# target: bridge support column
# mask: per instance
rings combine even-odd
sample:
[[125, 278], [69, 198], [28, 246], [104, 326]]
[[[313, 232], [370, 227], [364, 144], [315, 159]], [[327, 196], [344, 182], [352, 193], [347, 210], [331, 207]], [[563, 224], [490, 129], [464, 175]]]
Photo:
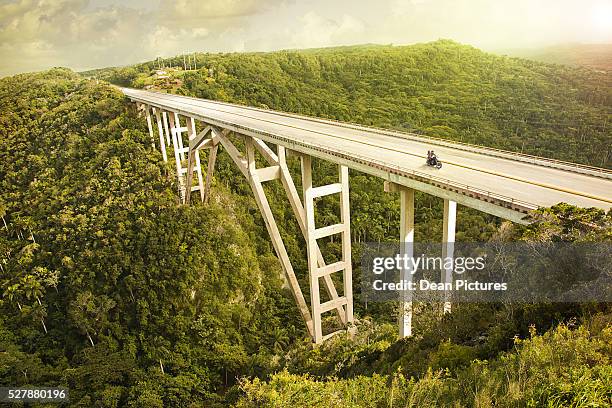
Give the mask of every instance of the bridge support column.
[[266, 181], [276, 179], [280, 177], [278, 166], [274, 166], [258, 169], [256, 167], [254, 151], [254, 140], [250, 137], [245, 137], [245, 141], [247, 152], [246, 158], [234, 145], [224, 133], [212, 128], [213, 140], [217, 138], [242, 173], [247, 179], [255, 197], [256, 202], [262, 215], [272, 242], [275, 251], [300, 312], [308, 330], [310, 336], [313, 336], [313, 323], [312, 318], [283, 242], [263, 188], [262, 181]]
[[353, 310], [352, 265], [352, 249], [350, 227], [350, 209], [349, 178], [349, 170], [347, 166], [339, 165], [339, 180], [341, 185], [340, 200], [341, 222], [345, 227], [342, 233], [342, 256], [344, 264], [343, 275], [343, 292], [346, 299], [345, 310], [345, 322], [348, 326], [354, 322]]
[[177, 179], [178, 183], [178, 188], [180, 203], [185, 203], [186, 199], [186, 193], [184, 172], [183, 170], [179, 144], [178, 140], [179, 136], [177, 133], [179, 133], [180, 126], [180, 122], [178, 122], [178, 115], [174, 113], [169, 116], [171, 134], [175, 159]]
[[[307, 236], [306, 223], [306, 219], [304, 211], [304, 207], [298, 193], [294, 182], [289, 170], [286, 160], [290, 153], [285, 147], [279, 145], [276, 159], [272, 155], [264, 153], [264, 157], [269, 157], [269, 161], [277, 160], [280, 167], [281, 175], [281, 180], [297, 221], [305, 240]], [[330, 274], [326, 274], [323, 278], [325, 288], [329, 298], [334, 300], [339, 297], [333, 281]], [[343, 305], [338, 305], [335, 310], [338, 317], [344, 326], [347, 324], [347, 313]], [[317, 264], [319, 268], [323, 268], [327, 266], [317, 244], [316, 250]]]
[[[387, 181], [384, 182], [384, 191], [388, 193], [400, 192], [400, 245], [399, 250], [400, 256], [413, 257], [414, 247], [414, 216], [415, 212], [414, 203], [415, 190], [404, 186]], [[400, 291], [399, 301], [398, 325], [400, 338], [408, 337], [412, 336], [412, 317], [413, 313], [412, 292], [408, 290]], [[413, 280], [413, 271], [409, 268], [402, 268], [400, 271], [400, 280], [410, 282]]]
[[159, 109], [152, 107], [153, 111], [156, 117], [157, 124], [159, 137], [160, 146], [164, 162], [168, 161], [164, 136], [162, 121]]
[[203, 202], [208, 202], [210, 194], [210, 192], [217, 154], [219, 145], [218, 143], [214, 143], [209, 154], [208, 159], [206, 178], [203, 197]]
[[155, 145], [153, 132], [151, 114], [150, 109], [151, 111], [151, 107], [147, 105], [144, 106], [144, 107], [146, 118], [149, 133], [153, 150], [155, 150]]
[[[398, 186], [400, 197], [400, 256], [413, 257], [414, 243], [414, 190], [403, 186]], [[399, 318], [399, 334], [400, 338], [409, 337], [412, 335], [412, 292], [408, 290], [400, 291]], [[412, 282], [413, 272], [410, 268], [402, 268], [400, 271], [400, 280], [405, 281]]]
[[[339, 183], [317, 187], [313, 187], [312, 178], [312, 160], [310, 156], [302, 155], [302, 180], [304, 203], [305, 226], [310, 287], [311, 295], [311, 310], [313, 322], [314, 341], [317, 345], [339, 332], [334, 332], [323, 336], [321, 320], [322, 313], [336, 309], [339, 305], [344, 307], [344, 319], [348, 325], [353, 322], [352, 271], [350, 229], [350, 216], [348, 170], [346, 166], [339, 165]], [[315, 224], [315, 199], [321, 197], [340, 192], [340, 206], [341, 220], [339, 224], [317, 228]], [[342, 242], [342, 260], [319, 268], [319, 257], [320, 249], [316, 240], [340, 233]], [[343, 296], [335, 297], [321, 304], [319, 279], [338, 271], [343, 271], [343, 283], [344, 291]]]
[[[442, 259], [450, 258], [454, 258], [454, 248], [456, 224], [456, 202], [446, 199], [444, 201], [443, 230], [443, 236]], [[441, 275], [441, 282], [453, 284], [453, 270], [452, 266], [448, 268], [443, 268]], [[449, 292], [445, 290], [444, 295], [443, 312], [447, 313], [451, 312], [451, 305]], [[448, 264], [446, 261], [444, 264]]]
[[[188, 164], [186, 174], [187, 183], [186, 188], [185, 203], [189, 204], [192, 191], [199, 191], [202, 203], [204, 200], [204, 191], [203, 178], [201, 170], [201, 163], [199, 155], [199, 146], [194, 146], [193, 149], [190, 145], [187, 149], [188, 153]], [[195, 118], [189, 118], [187, 126], [188, 130], [188, 136], [190, 144], [197, 136], [195, 122]], [[193, 174], [195, 170], [198, 181], [198, 186], [193, 186]]]
[[185, 154], [188, 149], [184, 149], [182, 133], [188, 131], [187, 127], [182, 127], [180, 123], [180, 118], [178, 113], [173, 113], [174, 125], [174, 134], [176, 138], [178, 149], [179, 155], [181, 160], [185, 160]]
[[169, 147], [171, 143], [171, 138], [169, 130], [168, 121], [168, 115], [166, 111], [162, 111], [162, 116], [164, 129], [166, 137], [166, 146]]

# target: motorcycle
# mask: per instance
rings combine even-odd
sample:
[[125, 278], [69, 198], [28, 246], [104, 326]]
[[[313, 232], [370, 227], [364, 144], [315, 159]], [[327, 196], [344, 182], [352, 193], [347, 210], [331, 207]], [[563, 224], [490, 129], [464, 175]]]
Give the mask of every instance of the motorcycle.
[[431, 167], [436, 167], [434, 168], [440, 169], [442, 166], [442, 162], [437, 159], [435, 156], [428, 159], [427, 158], [426, 164]]

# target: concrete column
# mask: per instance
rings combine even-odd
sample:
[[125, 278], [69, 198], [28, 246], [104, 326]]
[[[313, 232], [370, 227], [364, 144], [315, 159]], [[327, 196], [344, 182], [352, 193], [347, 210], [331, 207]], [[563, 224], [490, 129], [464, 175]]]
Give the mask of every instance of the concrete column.
[[[403, 258], [404, 254], [409, 257], [413, 257], [414, 235], [414, 190], [403, 186], [399, 187], [400, 197], [400, 254]], [[405, 290], [400, 293], [399, 334], [400, 338], [412, 336], [412, 291]], [[400, 279], [412, 282], [413, 271], [403, 267], [400, 271]]]
[[150, 106], [146, 105], [145, 106], [145, 111], [147, 124], [152, 146], [152, 147], [155, 151], [155, 145], [153, 133], [152, 122], [151, 117]]
[[182, 131], [181, 127], [180, 120], [178, 113], [174, 113], [175, 133], [177, 139], [179, 151], [179, 155], [181, 159], [181, 160], [185, 160], [185, 156], [183, 142]]
[[169, 116], [170, 125], [170, 129], [172, 137], [173, 148], [174, 152], [176, 168], [180, 201], [180, 202], [185, 204], [186, 200], [185, 181], [182, 175], [182, 163], [181, 158], [179, 152], [179, 148], [177, 134], [177, 129], [178, 123], [175, 122], [174, 114]]
[[314, 205], [314, 201], [312, 195], [312, 158], [306, 154], [301, 157], [302, 182], [304, 202], [304, 209], [306, 225], [306, 237], [310, 290], [310, 296], [311, 300], [310, 304], [313, 323], [313, 339], [316, 344], [321, 344], [323, 337], [321, 323], [320, 296], [319, 279], [317, 275], [317, 243], [314, 237], [315, 228]]
[[[204, 190], [203, 177], [201, 169], [201, 163], [199, 153], [199, 149], [195, 149], [195, 151], [193, 152], [195, 160], [195, 166], [198, 182], [198, 188], [200, 193], [200, 197], [202, 202], [204, 201]], [[197, 133], [195, 119], [192, 117], [187, 120], [188, 133], [189, 141], [197, 137]]]
[[[448, 258], [454, 258], [454, 252], [455, 235], [456, 225], [456, 203], [457, 202], [445, 199], [444, 202], [443, 229], [443, 238], [442, 257], [444, 261]], [[451, 265], [449, 268], [443, 268], [441, 275], [441, 282], [446, 283], [453, 283], [453, 269]], [[450, 297], [448, 291], [444, 291], [444, 296], [445, 300], [443, 306], [444, 313], [449, 313], [451, 310], [451, 306]]]
[[166, 163], [168, 159], [167, 156], [166, 147], [164, 139], [164, 134], [161, 116], [158, 108], [153, 108], [153, 111], [156, 117], [157, 125], [158, 127], [159, 139], [163, 159]]
[[166, 137], [166, 146], [169, 147], [171, 143], [171, 138], [168, 126], [168, 116], [166, 111], [162, 111], [162, 115], [164, 128]]
[[248, 170], [251, 175], [255, 173], [256, 168], [255, 153], [255, 147], [254, 149], [253, 141], [251, 137], [244, 136], [245, 148], [246, 149], [247, 167]]
[[190, 205], [191, 196], [193, 181], [193, 172], [195, 161], [195, 155], [197, 154], [197, 150], [192, 150], [194, 151], [189, 151], [188, 156], [188, 162], [186, 174], [185, 200], [185, 204]]
[[209, 199], [215, 165], [218, 148], [218, 143], [212, 146], [208, 159], [208, 165], [207, 169], [205, 186], [204, 193], [204, 202], [208, 202]]
[[343, 274], [344, 296], [346, 298], [345, 315], [345, 321], [348, 325], [353, 322], [353, 315], [352, 270], [351, 238], [350, 227], [350, 215], [349, 192], [349, 168], [340, 164], [339, 169], [339, 180], [342, 186], [340, 196], [341, 218], [341, 223], [346, 226], [342, 234], [342, 254], [345, 265]]

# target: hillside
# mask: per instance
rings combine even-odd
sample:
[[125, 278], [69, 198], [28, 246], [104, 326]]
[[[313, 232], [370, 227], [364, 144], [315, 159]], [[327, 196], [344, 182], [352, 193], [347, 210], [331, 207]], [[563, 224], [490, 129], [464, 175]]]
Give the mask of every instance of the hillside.
[[609, 386], [612, 376], [609, 345], [612, 340], [612, 332], [608, 323], [599, 316], [587, 325], [574, 330], [563, 325], [541, 336], [537, 336], [533, 329], [531, 338], [525, 340], [515, 339], [514, 352], [501, 354], [498, 358], [482, 361], [473, 358], [468, 347], [456, 345], [449, 341], [441, 343], [438, 349], [430, 355], [432, 365], [445, 370], [429, 370], [417, 381], [398, 372], [391, 375], [356, 376], [348, 379], [330, 378], [326, 381], [318, 381], [314, 376], [291, 374], [285, 371], [274, 374], [268, 382], [262, 382], [257, 379], [242, 381], [241, 387], [245, 394], [235, 406], [239, 408], [253, 407], [298, 408], [323, 408], [333, 406], [368, 407], [396, 406], [405, 407], [453, 407], [608, 406], [611, 402]]
[[282, 290], [279, 270], [263, 233], [253, 222], [249, 209], [251, 202], [228, 194], [220, 185], [210, 206], [177, 207], [175, 179], [158, 152], [151, 152], [144, 123], [116, 89], [84, 80], [68, 70], [58, 69], [42, 73], [18, 75], [0, 80], [0, 215], [3, 221], [0, 233], [0, 385], [51, 385], [60, 383], [69, 387], [72, 406], [123, 406], [128, 400], [137, 407], [178, 406], [178, 401], [217, 401], [216, 393], [237, 375], [255, 372], [274, 353], [276, 337], [296, 338], [303, 329], [292, 301]]
[[547, 63], [562, 64], [576, 67], [581, 66], [590, 68], [594, 70], [612, 72], [612, 44], [568, 44], [541, 48], [525, 49], [499, 50], [499, 54], [530, 59]]
[[[413, 338], [398, 340], [396, 330], [397, 309], [393, 303], [366, 303], [360, 294], [360, 255], [365, 242], [395, 242], [399, 234], [399, 199], [383, 191], [381, 180], [350, 172], [355, 301], [358, 335], [353, 340], [339, 336], [320, 347], [312, 346], [291, 295], [284, 289], [279, 264], [247, 183], [222, 149], [219, 155], [210, 204], [178, 205], [173, 163], [164, 163], [159, 152], [151, 149], [145, 121], [115, 87], [63, 69], [0, 78], [0, 386], [63, 385], [70, 388], [70, 407], [257, 407], [366, 406], [605, 406], [609, 405], [611, 310], [607, 304], [457, 304], [451, 315], [442, 316], [436, 304], [418, 304]], [[369, 46], [257, 54], [198, 54], [198, 71], [167, 70], [165, 79], [153, 71], [153, 63], [86, 74], [141, 88], [147, 85], [187, 94], [438, 135], [497, 146], [547, 152], [556, 157], [597, 162], [608, 155], [610, 135], [605, 129], [610, 101], [608, 75], [493, 56], [449, 41], [410, 47]], [[612, 236], [612, 213], [561, 205], [539, 211], [531, 227], [517, 227], [467, 208], [459, 208], [457, 241], [608, 242]], [[272, 182], [265, 188], [302, 288], [307, 277], [305, 245], [281, 186]], [[437, 242], [441, 234], [441, 199], [417, 193], [415, 240]], [[515, 137], [501, 119], [531, 113], [539, 105], [537, 118], [580, 118], [584, 126], [603, 129], [586, 135], [571, 127], [524, 121]], [[336, 176], [335, 167], [316, 159], [317, 178]], [[332, 205], [320, 205], [318, 214], [331, 220], [337, 217]], [[328, 241], [321, 245], [325, 257], [338, 251], [338, 242]], [[290, 171], [299, 173], [299, 161], [291, 158]], [[583, 143], [591, 157], [572, 145]]]
[[431, 43], [400, 47], [374, 45], [266, 53], [197, 54], [197, 70], [182, 71], [183, 59], [179, 57], [164, 60], [165, 66], [180, 67], [157, 78], [154, 71], [157, 61], [125, 68], [96, 72], [97, 76], [123, 86], [150, 87], [188, 95], [407, 131], [605, 167], [612, 167], [610, 145], [612, 134], [609, 124], [612, 101], [612, 73], [602, 73], [587, 69], [559, 66], [488, 54], [472, 47], [443, 40]]

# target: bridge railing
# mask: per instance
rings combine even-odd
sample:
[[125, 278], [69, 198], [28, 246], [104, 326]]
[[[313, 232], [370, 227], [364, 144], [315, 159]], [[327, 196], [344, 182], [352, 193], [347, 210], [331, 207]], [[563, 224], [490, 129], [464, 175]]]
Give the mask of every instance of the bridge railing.
[[[338, 125], [344, 127], [352, 128], [357, 130], [361, 128], [375, 133], [407, 140], [413, 140], [435, 144], [441, 146], [456, 148], [463, 150], [511, 160], [515, 160], [546, 167], [557, 168], [581, 173], [609, 179], [612, 179], [612, 170], [604, 168], [544, 157], [490, 147], [459, 141], [450, 140], [432, 136], [381, 128], [349, 122], [344, 122], [332, 119], [325, 119], [293, 114], [288, 114], [288, 116], [294, 116], [310, 120]], [[266, 109], [253, 108], [249, 108], [266, 112]], [[234, 104], [222, 103], [229, 105]]]
[[525, 214], [539, 207], [532, 203], [489, 191], [484, 189], [466, 184], [453, 181], [449, 179], [422, 172], [416, 170], [403, 168], [398, 165], [390, 165], [384, 162], [375, 160], [361, 155], [339, 151], [338, 153], [330, 152], [328, 148], [322, 145], [310, 142], [304, 143], [296, 140], [283, 138], [263, 132], [255, 131], [265, 137], [284, 141], [288, 141], [292, 144], [297, 144], [309, 149], [317, 150], [329, 155], [341, 157], [348, 160], [355, 161], [393, 173], [402, 176], [417, 180], [446, 190], [450, 190], [461, 194], [488, 202], [494, 202], [499, 205], [519, 211]]
[[392, 173], [419, 181], [446, 190], [453, 191], [460, 194], [521, 212], [526, 213], [539, 207], [535, 204], [492, 192], [484, 189], [415, 170], [403, 168], [398, 165], [394, 165], [356, 154], [341, 151], [331, 152], [326, 146], [313, 142], [304, 143], [298, 140], [292, 139], [217, 119], [202, 117], [198, 114], [186, 112], [179, 108], [173, 108], [148, 99], [130, 95], [131, 99], [164, 109], [172, 109], [184, 115], [198, 117], [200, 121], [217, 122], [222, 127], [233, 129], [242, 129], [246, 132], [257, 134], [266, 139], [274, 139], [278, 143], [285, 145], [298, 145], [308, 149], [319, 151], [325, 154], [344, 158], [345, 160], [354, 161]]
[[514, 160], [547, 167], [560, 168], [570, 171], [582, 170], [580, 173], [593, 175], [599, 177], [612, 179], [612, 170], [604, 168], [555, 159], [490, 147], [459, 141], [450, 140], [432, 136], [381, 128], [372, 126], [326, 118], [321, 118], [288, 112], [277, 111], [269, 109], [253, 107], [250, 106], [210, 100], [183, 95], [165, 93], [169, 95], [179, 96], [197, 101], [205, 101], [221, 105], [231, 106], [239, 108], [297, 118], [324, 123], [334, 124], [339, 126], [357, 129], [366, 129], [372, 132], [402, 139], [411, 140], [424, 141], [453, 148], [463, 147], [463, 150], [487, 154], [492, 156]]
[[[427, 183], [446, 190], [451, 190], [469, 197], [477, 198], [484, 201], [491, 202], [495, 201], [497, 204], [525, 213], [538, 208], [538, 206], [532, 203], [489, 191], [484, 189], [467, 184], [457, 182], [452, 180], [411, 169], [407, 169], [397, 165], [391, 165], [379, 162], [379, 166], [388, 168], [390, 172], [403, 176]], [[347, 155], [350, 157], [360, 157], [353, 155]], [[367, 160], [361, 156], [361, 160], [365, 161]], [[366, 161], [371, 163], [371, 158]]]

